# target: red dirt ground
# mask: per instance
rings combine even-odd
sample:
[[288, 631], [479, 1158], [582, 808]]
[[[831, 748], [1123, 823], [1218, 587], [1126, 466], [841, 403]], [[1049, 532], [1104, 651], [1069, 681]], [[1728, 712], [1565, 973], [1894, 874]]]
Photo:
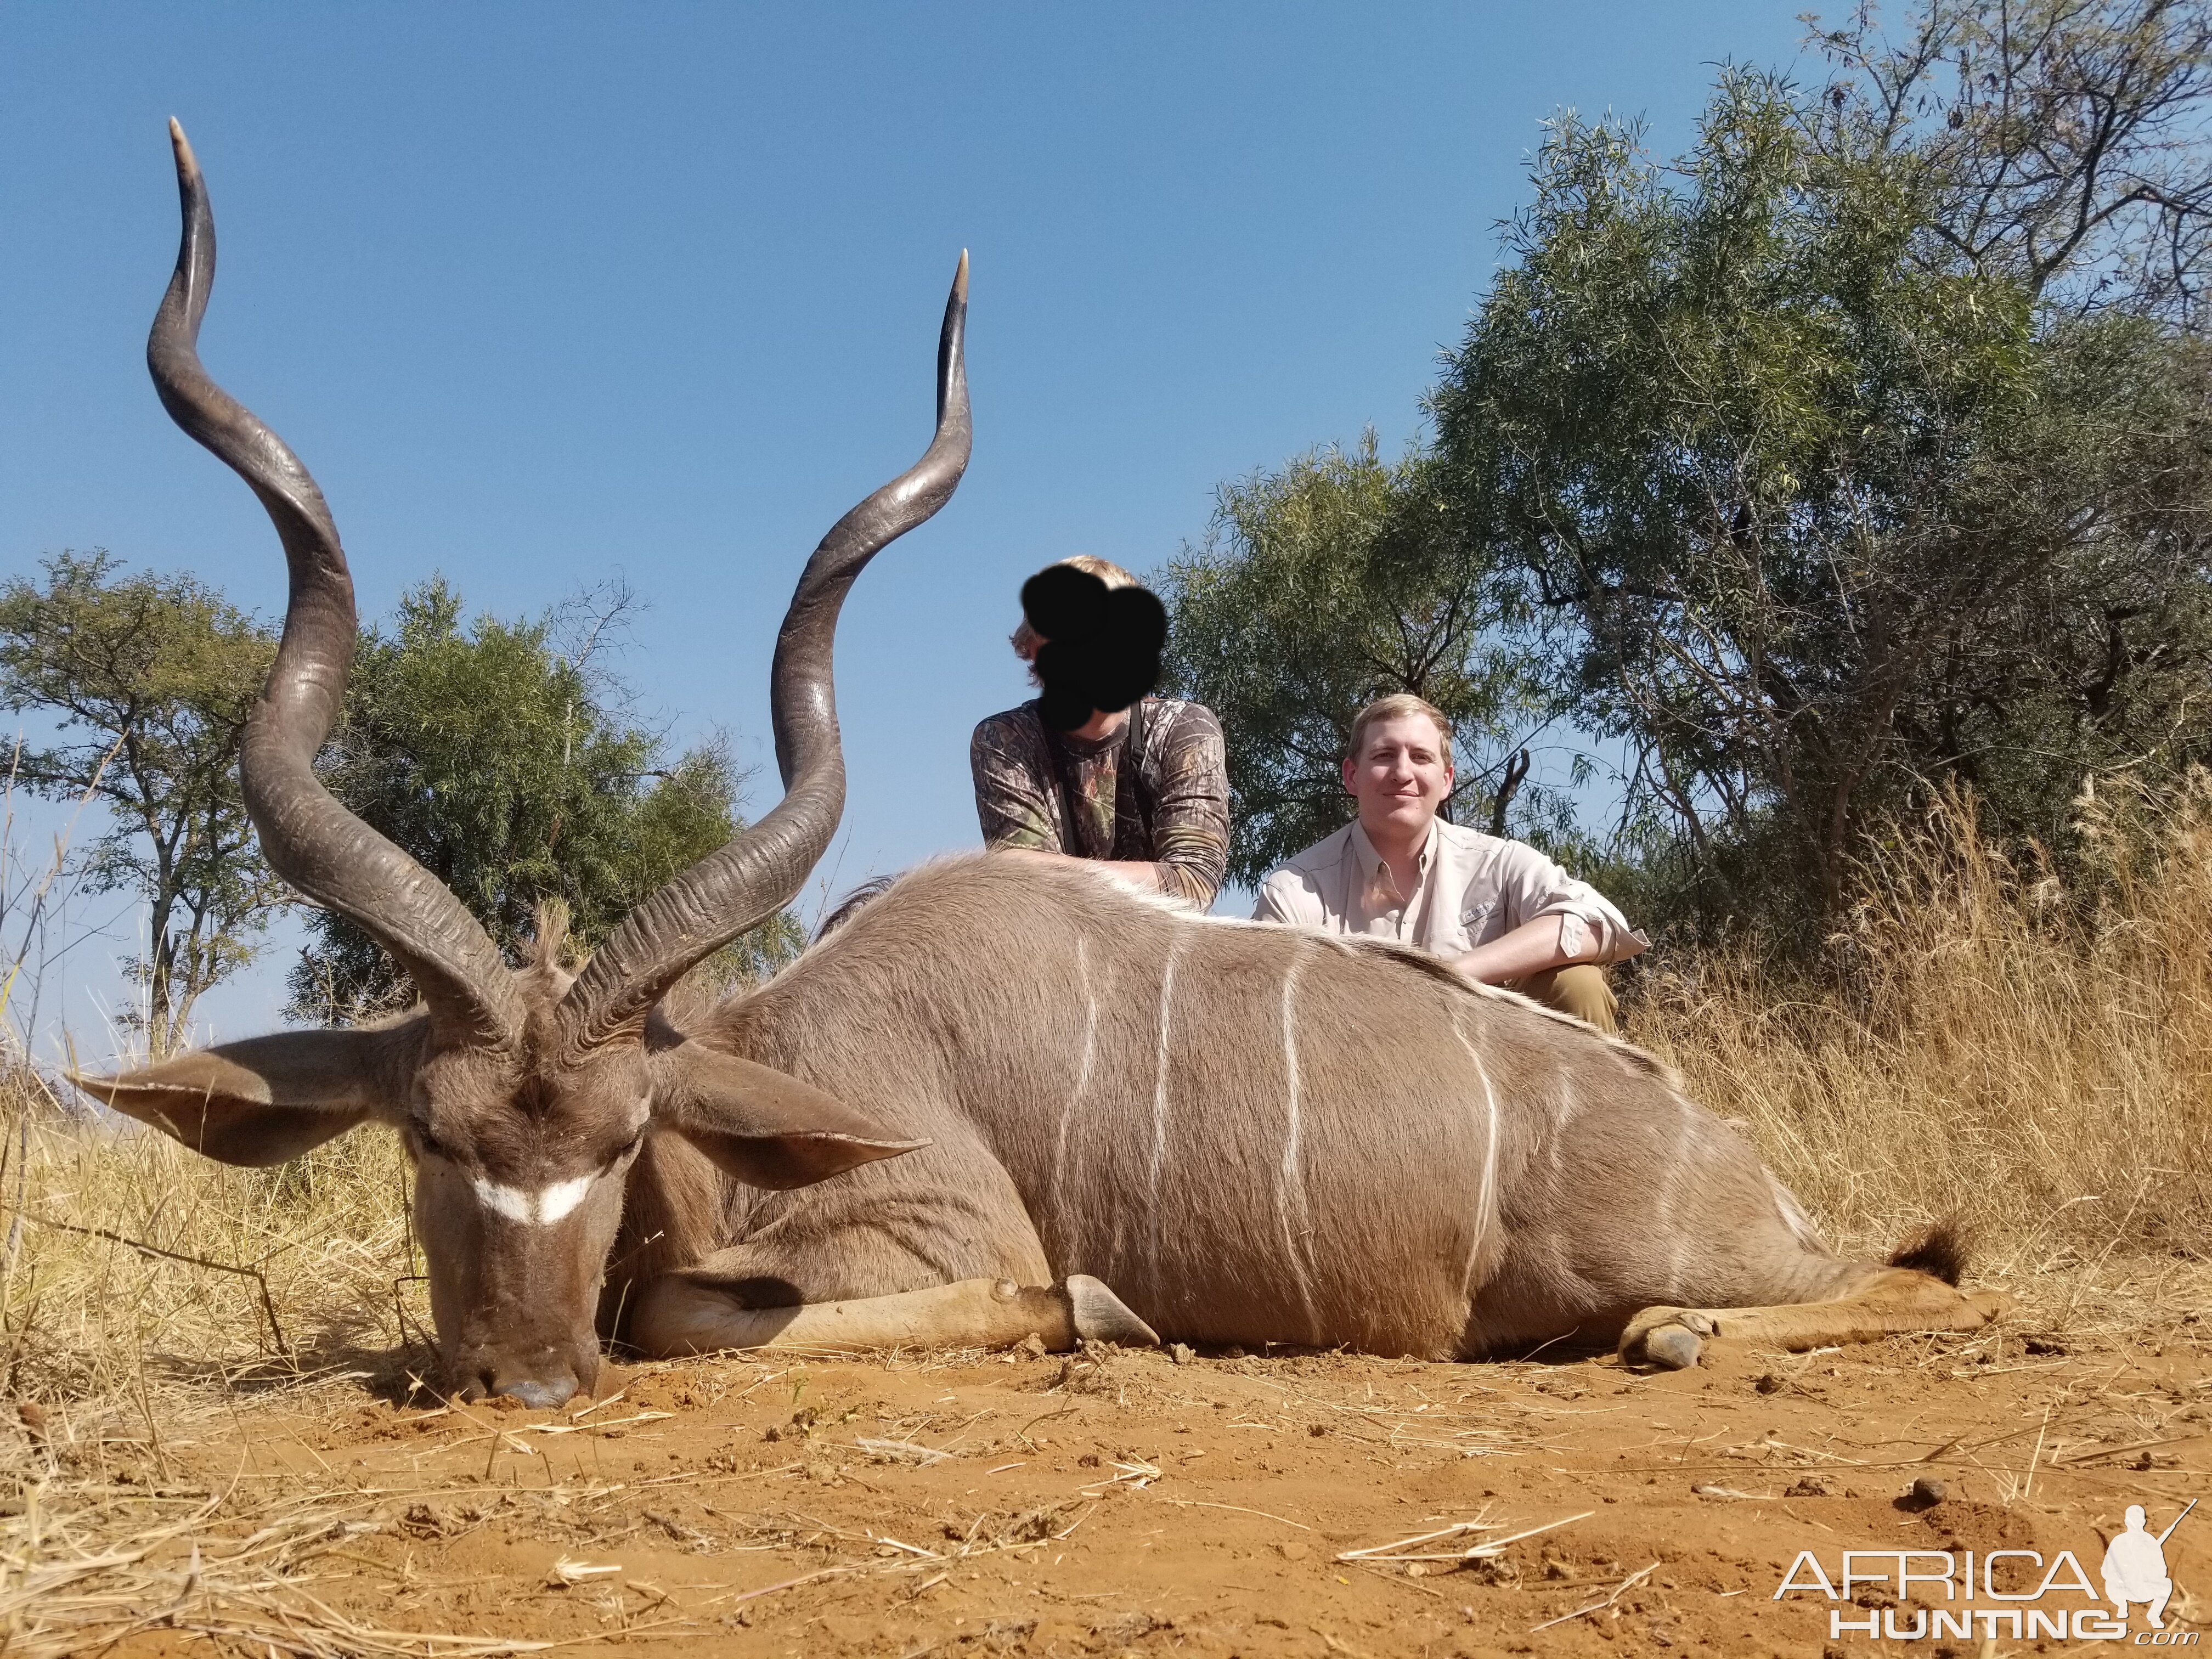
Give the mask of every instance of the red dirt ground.
[[[1609, 1359], [1457, 1366], [1322, 1355], [1012, 1354], [859, 1363], [760, 1356], [609, 1370], [599, 1401], [557, 1412], [395, 1407], [344, 1381], [270, 1407], [207, 1413], [137, 1480], [234, 1498], [197, 1534], [211, 1558], [286, 1507], [313, 1517], [309, 1535], [270, 1565], [273, 1600], [359, 1627], [733, 1655], [1324, 1655], [1973, 1653], [2109, 1650], [2099, 1643], [1832, 1640], [1828, 1613], [1876, 1619], [1893, 1595], [1859, 1585], [1857, 1605], [1773, 1593], [1800, 1549], [1837, 1572], [1841, 1550], [2072, 1550], [2093, 1580], [2126, 1504], [2146, 1504], [2154, 1531], [2212, 1482], [2212, 1323], [2188, 1315], [2130, 1347], [2027, 1337], [2019, 1323], [1973, 1339], [1921, 1338], [1802, 1357], [1713, 1348], [1700, 1370], [1638, 1376]], [[264, 1650], [223, 1632], [212, 1593], [185, 1576], [168, 1625], [125, 1637], [122, 1656]], [[2212, 1618], [2212, 1512], [2199, 1511], [2167, 1543], [2176, 1631]], [[1439, 1554], [1548, 1524], [1488, 1559], [1384, 1564], [1340, 1556], [1469, 1521], [1492, 1528], [1418, 1547]], [[1903, 1496], [1920, 1476], [1948, 1489], [1930, 1507]], [[323, 1651], [376, 1650], [325, 1635]], [[2037, 1606], [2086, 1605], [2057, 1591]]]

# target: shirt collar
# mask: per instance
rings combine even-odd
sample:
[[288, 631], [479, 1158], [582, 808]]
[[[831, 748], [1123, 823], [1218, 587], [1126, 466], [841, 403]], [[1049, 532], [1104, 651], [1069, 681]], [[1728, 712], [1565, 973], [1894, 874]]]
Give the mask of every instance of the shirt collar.
[[[1355, 817], [1351, 828], [1350, 848], [1364, 886], [1382, 887], [1391, 880], [1384, 860], [1366, 834], [1363, 824]], [[1417, 884], [1425, 883], [1434, 864], [1439, 839], [1438, 820], [1432, 819], [1431, 827], [1417, 860]], [[1410, 902], [1413, 894], [1400, 894], [1400, 899]]]

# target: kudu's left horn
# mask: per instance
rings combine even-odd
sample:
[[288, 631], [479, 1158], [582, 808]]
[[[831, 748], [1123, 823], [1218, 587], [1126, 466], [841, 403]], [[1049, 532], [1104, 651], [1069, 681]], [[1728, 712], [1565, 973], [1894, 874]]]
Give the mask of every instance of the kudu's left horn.
[[835, 628], [842, 605], [855, 578], [879, 550], [931, 517], [953, 494], [969, 458], [972, 433], [963, 353], [969, 262], [963, 251], [945, 308], [938, 356], [937, 423], [933, 441], [917, 464], [847, 513], [821, 541], [803, 572], [779, 635], [771, 672], [771, 714], [785, 797], [767, 816], [641, 902], [592, 957], [562, 1003], [561, 1015], [569, 1040], [586, 1048], [634, 1024], [690, 969], [790, 901], [826, 849], [842, 811], [845, 781], [835, 708], [832, 660]]
[[496, 947], [459, 901], [408, 854], [352, 815], [327, 792], [312, 769], [314, 757], [339, 714], [357, 634], [352, 585], [337, 532], [318, 485], [283, 441], [206, 374], [195, 345], [215, 275], [214, 222], [200, 169], [179, 125], [170, 123], [184, 223], [177, 265], [148, 339], [148, 363], [164, 405], [179, 427], [240, 474], [263, 503], [281, 538], [289, 568], [289, 598], [282, 640], [268, 681], [245, 726], [240, 757], [244, 799], [270, 865], [287, 881], [319, 903], [348, 917], [378, 940], [409, 974], [441, 1032], [497, 1044], [520, 1034], [523, 1007]]

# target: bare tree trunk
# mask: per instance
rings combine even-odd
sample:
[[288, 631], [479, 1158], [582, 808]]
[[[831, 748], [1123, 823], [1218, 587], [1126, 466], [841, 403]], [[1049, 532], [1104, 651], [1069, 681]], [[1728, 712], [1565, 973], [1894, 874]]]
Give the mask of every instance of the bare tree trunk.
[[1490, 834], [1500, 839], [1505, 837], [1508, 809], [1530, 769], [1530, 753], [1525, 747], [1509, 758], [1502, 781], [1493, 800], [1490, 824]]

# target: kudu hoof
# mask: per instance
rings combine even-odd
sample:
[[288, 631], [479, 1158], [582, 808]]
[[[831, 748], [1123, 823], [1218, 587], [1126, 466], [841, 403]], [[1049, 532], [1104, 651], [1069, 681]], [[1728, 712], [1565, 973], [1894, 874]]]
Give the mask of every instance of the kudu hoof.
[[1158, 1346], [1161, 1341], [1157, 1333], [1123, 1304], [1104, 1283], [1089, 1275], [1072, 1274], [1064, 1281], [1077, 1337], [1109, 1342], [1126, 1346]]
[[1647, 1364], [1668, 1370], [1686, 1369], [1698, 1364], [1704, 1338], [1717, 1334], [1717, 1326], [1710, 1316], [1693, 1310], [1659, 1307], [1646, 1309], [1630, 1322], [1620, 1340], [1618, 1353], [1624, 1364]]
[[1702, 1338], [1681, 1324], [1668, 1324], [1649, 1332], [1643, 1340], [1640, 1358], [1646, 1363], [1661, 1369], [1675, 1370], [1694, 1367], [1698, 1364], [1702, 1347]]

